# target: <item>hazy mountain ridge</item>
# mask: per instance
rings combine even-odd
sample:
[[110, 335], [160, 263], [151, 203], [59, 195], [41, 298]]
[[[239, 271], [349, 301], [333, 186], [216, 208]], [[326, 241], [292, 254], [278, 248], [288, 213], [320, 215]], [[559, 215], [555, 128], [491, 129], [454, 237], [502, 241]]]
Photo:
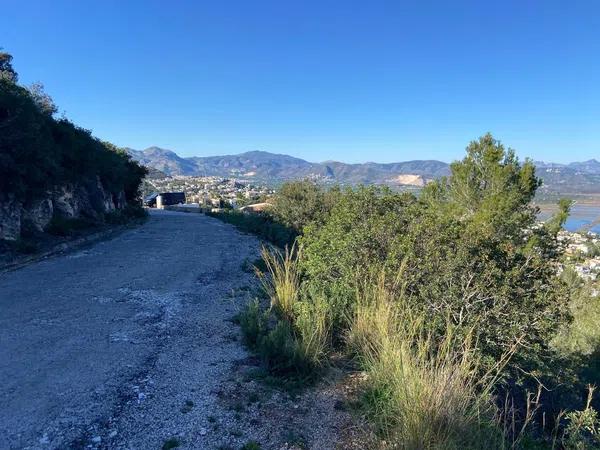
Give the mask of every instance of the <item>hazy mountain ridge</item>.
[[[173, 151], [156, 147], [151, 147], [144, 150], [127, 149], [134, 159], [147, 166], [168, 175], [211, 176], [234, 177], [254, 180], [258, 182], [271, 184], [294, 179], [312, 178], [334, 183], [349, 184], [378, 184], [419, 186], [431, 180], [449, 174], [449, 164], [438, 160], [415, 160], [393, 163], [376, 163], [372, 162], [351, 164], [335, 161], [327, 161], [315, 163], [284, 154], [278, 154], [262, 151], [252, 151], [234, 155], [229, 155], [202, 157], [181, 157]], [[600, 193], [600, 162], [594, 159], [586, 161], [564, 164], [545, 162], [535, 162], [538, 174], [544, 181], [543, 191], [555, 192]]]
[[[448, 164], [440, 161], [432, 160], [418, 160], [386, 164], [370, 162], [359, 164], [351, 164], [335, 161], [327, 161], [320, 163], [315, 163], [287, 155], [258, 151], [254, 151], [233, 155], [182, 158], [173, 151], [154, 147], [143, 150], [126, 149], [135, 160], [151, 168], [171, 176], [179, 175], [240, 177], [272, 182], [279, 182], [292, 179], [307, 178], [321, 179], [344, 184], [373, 183], [406, 184], [398, 181], [398, 175], [416, 175], [424, 182], [449, 173]], [[418, 179], [414, 184], [419, 185]]]

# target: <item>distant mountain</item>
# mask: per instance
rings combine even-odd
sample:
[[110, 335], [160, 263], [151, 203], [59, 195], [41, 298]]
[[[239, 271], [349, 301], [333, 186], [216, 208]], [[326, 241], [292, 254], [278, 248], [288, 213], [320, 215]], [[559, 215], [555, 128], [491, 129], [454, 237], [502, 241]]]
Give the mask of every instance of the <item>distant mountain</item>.
[[600, 162], [594, 159], [588, 160], [589, 161], [569, 163], [568, 167], [572, 169], [577, 170], [584, 173], [600, 174]]
[[[169, 176], [183, 175], [196, 176], [216, 176], [237, 178], [270, 185], [293, 179], [311, 178], [326, 183], [355, 184], [386, 184], [392, 186], [422, 186], [431, 180], [450, 174], [448, 163], [435, 160], [417, 160], [384, 164], [370, 162], [359, 164], [350, 164], [334, 161], [315, 163], [287, 155], [258, 151], [254, 151], [233, 155], [182, 158], [173, 151], [155, 147], [142, 150], [126, 149], [134, 159], [147, 166]], [[542, 192], [587, 193], [600, 193], [600, 162], [593, 159], [588, 161], [565, 164], [535, 162], [538, 174], [544, 181]]]
[[142, 151], [126, 148], [125, 150], [131, 155], [133, 159], [146, 166], [155, 169], [168, 175], [195, 175], [195, 165], [187, 159], [179, 157], [175, 152], [157, 147], [150, 147]]
[[233, 177], [271, 184], [293, 179], [310, 178], [327, 182], [346, 184], [365, 184], [380, 183], [392, 185], [411, 185], [420, 186], [433, 179], [449, 173], [448, 164], [433, 160], [419, 160], [386, 164], [373, 163], [351, 164], [333, 161], [314, 163], [287, 155], [258, 151], [252, 151], [236, 155], [182, 158], [173, 151], [154, 147], [143, 150], [126, 149], [137, 162], [171, 176], [181, 175]]

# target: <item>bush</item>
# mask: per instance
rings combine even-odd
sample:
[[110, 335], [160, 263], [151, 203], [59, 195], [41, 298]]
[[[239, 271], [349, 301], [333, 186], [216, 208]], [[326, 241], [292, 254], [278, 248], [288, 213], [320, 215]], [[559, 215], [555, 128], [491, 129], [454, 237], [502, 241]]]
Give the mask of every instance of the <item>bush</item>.
[[590, 387], [588, 400], [585, 408], [580, 411], [572, 411], [566, 414], [566, 418], [568, 423], [565, 428], [562, 440], [562, 445], [567, 449], [580, 450], [596, 448], [600, 448], [600, 421], [597, 411], [590, 406], [594, 389]]
[[261, 308], [259, 300], [256, 300], [248, 304], [248, 305], [238, 316], [239, 323], [243, 334], [245, 344], [251, 349], [255, 350], [257, 349], [261, 339], [266, 333], [267, 327], [268, 315]]
[[518, 340], [523, 339], [522, 345], [502, 375], [518, 381], [513, 389], [534, 388], [538, 384], [533, 377], [529, 378], [530, 386], [523, 382], [523, 372], [532, 373], [541, 381], [553, 386], [572, 381], [572, 369], [557, 363], [558, 356], [550, 344], [558, 328], [570, 322], [569, 293], [555, 272], [559, 259], [555, 226], [536, 227], [536, 210], [529, 204], [538, 183], [530, 163], [520, 164], [512, 154], [487, 135], [470, 145], [466, 159], [452, 165], [452, 177], [427, 186], [419, 199], [411, 194], [399, 194], [383, 188], [363, 187], [343, 193], [322, 226], [308, 225], [300, 239], [304, 252], [300, 265], [304, 280], [302, 290], [311, 289], [324, 292], [334, 312], [334, 332], [339, 335], [348, 327], [346, 320], [352, 310], [362, 283], [384, 274], [388, 289], [403, 297], [427, 316], [431, 332], [441, 337], [446, 329], [446, 321], [449, 316], [460, 334], [475, 328], [484, 367], [490, 368]]
[[312, 299], [300, 298], [297, 269], [297, 259], [300, 252], [286, 250], [284, 256], [275, 249], [271, 252], [263, 248], [263, 257], [269, 272], [261, 274], [266, 291], [270, 298], [270, 307], [263, 311], [258, 300], [251, 302], [239, 317], [245, 343], [259, 354], [271, 373], [295, 380], [310, 380], [315, 378], [326, 363], [330, 341], [330, 315], [327, 302], [319, 298]]
[[254, 234], [282, 248], [293, 244], [297, 236], [295, 231], [276, 221], [267, 213], [245, 213], [233, 210], [228, 211], [208, 212], [206, 214], [233, 225], [242, 231]]
[[445, 335], [439, 340], [431, 332], [426, 317], [403, 300], [392, 297], [383, 284], [380, 282], [365, 289], [356, 304], [350, 323], [348, 342], [367, 374], [362, 403], [368, 415], [374, 422], [379, 432], [393, 448], [415, 449], [473, 449], [502, 448], [504, 444], [503, 430], [497, 420], [498, 412], [491, 395], [497, 378], [498, 368], [481, 378], [481, 362], [473, 343], [472, 333], [464, 338], [456, 334], [454, 326], [448, 321]]
[[278, 191], [274, 199], [274, 203], [273, 214], [277, 221], [294, 230], [298, 233], [302, 233], [303, 229], [309, 224], [314, 223], [323, 223], [326, 219], [332, 207], [336, 201], [340, 193], [339, 187], [327, 191], [312, 181], [306, 180], [304, 181], [295, 181], [284, 183]]

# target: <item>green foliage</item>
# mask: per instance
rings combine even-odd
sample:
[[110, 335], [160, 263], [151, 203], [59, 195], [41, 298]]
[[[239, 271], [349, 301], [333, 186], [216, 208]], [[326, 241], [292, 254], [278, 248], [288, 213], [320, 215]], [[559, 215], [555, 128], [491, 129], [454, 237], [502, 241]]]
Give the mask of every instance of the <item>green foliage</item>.
[[41, 113], [46, 114], [51, 116], [56, 113], [58, 109], [53, 100], [45, 91], [42, 83], [34, 83], [28, 88], [29, 94]]
[[248, 304], [248, 306], [238, 316], [239, 323], [243, 334], [245, 344], [251, 349], [255, 350], [257, 349], [261, 339], [266, 333], [268, 323], [268, 315], [261, 308], [259, 300], [256, 300]]
[[[125, 192], [127, 201], [133, 202], [137, 199], [139, 186], [146, 173], [146, 169], [138, 165], [123, 151], [110, 144], [93, 137], [89, 131], [78, 127], [66, 119], [55, 119], [52, 115], [57, 108], [39, 83], [28, 90], [16, 84], [16, 77], [6, 77], [0, 77], [0, 192], [16, 196], [18, 200], [28, 201], [39, 197], [55, 187], [70, 183], [86, 185], [95, 184], [98, 177], [107, 190], [116, 195], [121, 192]], [[10, 73], [10, 55], [0, 53], [0, 73]]]
[[[302, 273], [301, 292], [322, 292], [330, 306], [335, 343], [349, 332], [359, 293], [381, 276], [393, 298], [402, 298], [405, 305], [426, 319], [426, 332], [434, 343], [444, 343], [449, 322], [458, 341], [473, 334], [478, 372], [483, 373], [494, 368], [507, 352], [514, 350], [509, 363], [502, 366], [501, 377], [506, 383], [497, 388], [514, 398], [523, 398], [542, 381], [548, 389], [537, 407], [539, 414], [556, 415], [561, 407], [568, 407], [576, 401], [578, 392], [576, 360], [558, 351], [552, 343], [558, 330], [569, 329], [572, 311], [568, 304], [573, 293], [556, 272], [561, 257], [556, 236], [568, 213], [570, 202], [560, 202], [558, 214], [544, 226], [537, 225], [537, 209], [530, 204], [540, 183], [530, 162], [519, 163], [514, 153], [487, 135], [469, 145], [465, 160], [451, 164], [452, 176], [428, 185], [420, 197], [372, 187], [344, 191], [322, 224], [308, 224], [300, 240], [303, 246], [303, 256], [299, 263]], [[389, 368], [378, 366], [375, 372], [385, 372]]]
[[[555, 265], [558, 257], [555, 230], [536, 228], [536, 209], [529, 205], [539, 183], [530, 162], [520, 165], [512, 151], [506, 152], [498, 142], [487, 135], [469, 146], [465, 160], [452, 164], [452, 177], [427, 186], [421, 198], [408, 194], [396, 194], [384, 189], [364, 188], [344, 192], [323, 226], [307, 226], [301, 240], [304, 246], [304, 257], [300, 264], [308, 285], [316, 285], [326, 294], [337, 314], [336, 328], [344, 330], [343, 316], [350, 310], [361, 282], [383, 272], [391, 289], [406, 296], [410, 304], [417, 305], [429, 317], [431, 330], [442, 335], [448, 316], [461, 331], [476, 327], [480, 344], [478, 348], [487, 364], [491, 365], [519, 339], [524, 344], [514, 359], [514, 368], [547, 372], [552, 361], [552, 351], [548, 345], [558, 325], [569, 321], [568, 296], [563, 284], [556, 276]], [[403, 279], [396, 279], [401, 267]]]
[[245, 213], [233, 210], [216, 212], [207, 212], [206, 214], [233, 225], [242, 231], [252, 233], [282, 248], [288, 245], [292, 245], [297, 235], [295, 231], [276, 221], [268, 213]]
[[12, 55], [2, 51], [2, 48], [0, 48], [0, 80], [6, 80], [15, 83], [18, 81], [18, 75], [12, 66], [12, 59], [13, 59]]
[[599, 287], [597, 283], [589, 282], [585, 282], [577, 276], [574, 270], [567, 267], [563, 272], [562, 277], [569, 287], [571, 302], [569, 306], [573, 317], [573, 321], [562, 328], [554, 340], [554, 345], [559, 349], [566, 354], [592, 355], [600, 346], [600, 328], [598, 325], [600, 322], [600, 296], [596, 293]]
[[325, 364], [330, 344], [330, 312], [328, 303], [322, 298], [300, 298], [297, 269], [297, 259], [300, 252], [288, 251], [283, 256], [274, 249], [272, 253], [264, 249], [263, 256], [268, 270], [266, 274], [261, 274], [266, 291], [270, 297], [271, 307], [263, 311], [258, 300], [251, 302], [239, 316], [239, 320], [246, 344], [261, 356], [268, 370], [273, 374], [290, 379], [292, 383], [314, 379]]
[[600, 449], [600, 419], [596, 410], [591, 407], [592, 399], [595, 388], [589, 386], [587, 404], [583, 410], [570, 412], [565, 415], [567, 423], [563, 434], [561, 445], [568, 450], [577, 450]]
[[274, 199], [274, 209], [273, 214], [276, 220], [299, 233], [303, 232], [304, 227], [311, 223], [322, 223], [326, 218], [333, 205], [339, 196], [340, 190], [336, 188], [326, 191], [315, 183], [308, 180], [303, 181], [296, 181], [284, 183], [278, 191]]
[[371, 187], [361, 187], [356, 190], [347, 189], [339, 198], [325, 223], [320, 226], [313, 224], [305, 228], [305, 232], [301, 239], [305, 254], [299, 264], [307, 281], [306, 289], [310, 288], [324, 292], [332, 304], [332, 309], [335, 313], [336, 327], [343, 327], [342, 321], [355, 294], [357, 283], [361, 283], [364, 278], [384, 270], [393, 273], [400, 267], [402, 255], [397, 252], [402, 246], [403, 234], [410, 220], [416, 214], [417, 200], [412, 194], [395, 194], [387, 189]]
[[365, 287], [358, 297], [350, 323], [348, 341], [368, 376], [365, 381], [362, 405], [381, 435], [392, 448], [417, 449], [427, 448], [434, 449], [473, 449], [504, 448], [506, 439], [498, 419], [499, 413], [491, 395], [502, 363], [481, 375], [481, 360], [476, 349], [471, 329], [464, 337], [456, 333], [456, 326], [447, 319], [441, 340], [435, 339], [429, 326], [427, 316], [401, 297], [393, 297], [381, 279], [377, 282]]

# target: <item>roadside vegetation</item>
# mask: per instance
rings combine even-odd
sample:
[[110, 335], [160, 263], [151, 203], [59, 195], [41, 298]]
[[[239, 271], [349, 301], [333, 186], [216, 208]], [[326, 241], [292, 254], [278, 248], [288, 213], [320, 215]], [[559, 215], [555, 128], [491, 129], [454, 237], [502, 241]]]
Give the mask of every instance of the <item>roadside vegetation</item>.
[[241, 231], [254, 234], [271, 243], [282, 248], [288, 245], [292, 245], [298, 235], [296, 231], [274, 219], [272, 215], [268, 213], [255, 213], [249, 214], [234, 210], [224, 210], [216, 212], [207, 211], [206, 214], [233, 225]]
[[542, 225], [537, 224], [537, 210], [531, 203], [540, 184], [531, 161], [520, 162], [513, 153], [488, 134], [468, 145], [466, 158], [451, 165], [451, 177], [427, 184], [420, 196], [373, 187], [325, 190], [307, 181], [287, 184], [279, 191], [270, 219], [296, 231], [299, 238], [285, 249], [264, 248], [265, 270], [259, 272], [268, 301], [255, 300], [239, 317], [247, 345], [260, 355], [271, 373], [292, 380], [315, 380], [332, 362], [332, 355], [343, 355], [358, 370], [365, 374], [359, 408], [377, 431], [382, 448], [424, 449], [543, 448], [599, 448], [600, 428], [592, 384], [598, 383], [598, 292], [559, 271], [562, 253], [557, 237], [571, 204], [563, 200], [555, 217]]

